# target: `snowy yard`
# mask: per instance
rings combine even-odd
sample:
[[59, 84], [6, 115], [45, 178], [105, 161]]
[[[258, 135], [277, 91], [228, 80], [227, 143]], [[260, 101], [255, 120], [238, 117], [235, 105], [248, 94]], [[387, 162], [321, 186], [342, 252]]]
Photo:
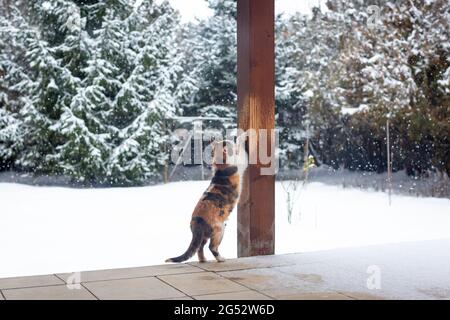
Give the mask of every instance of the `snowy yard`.
[[[183, 253], [192, 237], [189, 228], [190, 216], [194, 206], [209, 182], [180, 182], [157, 186], [133, 188], [95, 189], [75, 189], [55, 187], [36, 187], [10, 183], [0, 183], [0, 199], [1, 203], [0, 220], [0, 278], [5, 277], [75, 271], [162, 264], [166, 258]], [[301, 192], [298, 203], [302, 216], [295, 216], [292, 224], [288, 224], [284, 188], [277, 182], [276, 207], [276, 253], [305, 252], [348, 247], [438, 239], [450, 239], [450, 199], [418, 198], [394, 195], [390, 206], [385, 193], [362, 191], [317, 183], [311, 183]], [[236, 214], [234, 213], [228, 224], [221, 250], [225, 257], [231, 258], [236, 256]], [[207, 251], [208, 258], [212, 260], [212, 255]]]

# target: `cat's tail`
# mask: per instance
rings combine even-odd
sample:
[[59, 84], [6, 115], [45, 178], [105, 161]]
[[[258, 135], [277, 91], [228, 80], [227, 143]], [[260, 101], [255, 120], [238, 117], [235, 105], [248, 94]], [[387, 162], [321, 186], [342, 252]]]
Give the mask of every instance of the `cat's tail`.
[[207, 236], [206, 232], [209, 226], [206, 223], [203, 218], [199, 217], [193, 217], [191, 224], [191, 228], [193, 236], [190, 244], [188, 248], [185, 253], [177, 257], [167, 259], [165, 262], [182, 262], [187, 260], [191, 258], [198, 250], [205, 236]]

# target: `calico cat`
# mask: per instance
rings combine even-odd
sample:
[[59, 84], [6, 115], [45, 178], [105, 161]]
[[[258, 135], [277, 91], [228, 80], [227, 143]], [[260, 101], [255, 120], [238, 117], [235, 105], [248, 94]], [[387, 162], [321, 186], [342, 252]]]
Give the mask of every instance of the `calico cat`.
[[218, 248], [222, 240], [224, 233], [225, 223], [236, 204], [240, 195], [241, 183], [241, 177], [246, 166], [245, 156], [243, 147], [238, 149], [237, 144], [231, 141], [222, 141], [213, 143], [213, 164], [214, 174], [211, 183], [197, 204], [192, 215], [190, 226], [193, 235], [192, 240], [186, 252], [180, 256], [172, 258], [166, 260], [166, 262], [182, 262], [187, 260], [197, 253], [200, 262], [206, 262], [206, 260], [203, 249], [209, 238], [210, 240], [209, 248], [218, 262], [226, 261], [219, 253]]

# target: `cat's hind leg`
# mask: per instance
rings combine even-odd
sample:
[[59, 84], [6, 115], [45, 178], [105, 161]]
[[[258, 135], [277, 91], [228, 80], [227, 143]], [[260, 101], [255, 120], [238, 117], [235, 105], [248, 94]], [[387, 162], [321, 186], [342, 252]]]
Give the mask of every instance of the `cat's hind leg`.
[[197, 253], [199, 261], [200, 262], [202, 263], [207, 261], [204, 254], [204, 246], [206, 245], [207, 239], [208, 238], [204, 237], [201, 243]]
[[222, 226], [214, 228], [211, 238], [209, 246], [209, 248], [212, 253], [218, 262], [224, 262], [225, 258], [221, 256], [218, 250], [218, 248], [222, 240], [224, 232], [224, 227], [222, 224]]

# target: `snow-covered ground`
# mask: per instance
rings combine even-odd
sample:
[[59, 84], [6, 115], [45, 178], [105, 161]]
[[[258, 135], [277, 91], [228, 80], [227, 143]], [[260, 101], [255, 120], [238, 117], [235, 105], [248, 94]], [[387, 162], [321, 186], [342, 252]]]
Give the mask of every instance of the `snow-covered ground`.
[[[166, 258], [180, 254], [187, 248], [191, 238], [189, 223], [192, 209], [209, 182], [179, 182], [156, 186], [136, 188], [90, 189], [76, 189], [56, 187], [38, 187], [9, 183], [0, 183], [0, 278], [5, 277], [75, 271], [162, 264]], [[419, 198], [395, 195], [389, 207], [386, 193], [345, 189], [316, 182], [308, 185], [300, 193], [295, 211], [302, 215], [295, 214], [291, 225], [287, 221], [286, 194], [281, 184], [277, 182], [276, 253], [304, 252], [358, 246], [438, 239], [450, 239], [450, 199]], [[236, 256], [236, 213], [229, 220], [221, 251], [224, 256], [231, 258]], [[207, 251], [208, 257], [212, 259], [212, 255]]]

